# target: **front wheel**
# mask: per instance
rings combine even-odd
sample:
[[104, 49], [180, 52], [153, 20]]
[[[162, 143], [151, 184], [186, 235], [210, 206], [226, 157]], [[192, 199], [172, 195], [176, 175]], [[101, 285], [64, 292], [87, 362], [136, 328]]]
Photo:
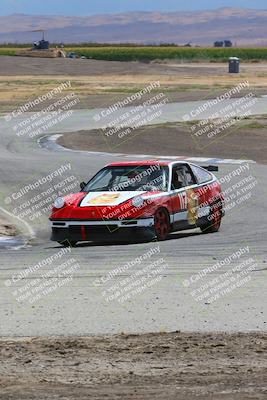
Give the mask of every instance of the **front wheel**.
[[168, 212], [164, 208], [157, 210], [154, 216], [154, 227], [156, 236], [159, 241], [162, 241], [166, 239], [169, 234], [170, 230], [170, 221]]

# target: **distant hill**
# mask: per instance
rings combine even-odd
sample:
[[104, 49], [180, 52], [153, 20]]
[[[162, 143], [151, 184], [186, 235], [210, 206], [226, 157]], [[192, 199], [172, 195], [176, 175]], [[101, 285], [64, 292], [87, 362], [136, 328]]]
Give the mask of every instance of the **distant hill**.
[[37, 29], [46, 29], [46, 38], [52, 42], [69, 42], [73, 43], [86, 42], [99, 42], [116, 43], [121, 42], [154, 43], [172, 42], [178, 44], [184, 44], [190, 42], [201, 45], [212, 45], [214, 41], [219, 40], [230, 39], [239, 46], [249, 45], [254, 46], [267, 46], [267, 10], [260, 10], [237, 8], [221, 8], [216, 10], [166, 13], [160, 12], [136, 12], [116, 14], [108, 14], [79, 17], [51, 16], [36, 16], [20, 14], [15, 14], [8, 16], [0, 17], [0, 42], [15, 42], [19, 43], [30, 42], [40, 39], [40, 34], [31, 32]]

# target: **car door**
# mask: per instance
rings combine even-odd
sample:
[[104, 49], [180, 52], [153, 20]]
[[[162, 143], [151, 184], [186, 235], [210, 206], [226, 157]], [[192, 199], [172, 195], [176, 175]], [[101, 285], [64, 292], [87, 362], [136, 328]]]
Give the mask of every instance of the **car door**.
[[196, 179], [198, 185], [196, 191], [199, 200], [199, 204], [198, 217], [200, 218], [208, 216], [210, 212], [210, 204], [212, 203], [213, 193], [214, 176], [203, 168], [193, 164], [189, 165]]
[[171, 178], [171, 188], [170, 188], [172, 212], [171, 221], [175, 229], [185, 229], [191, 227], [196, 224], [197, 219], [198, 207], [197, 187], [198, 187], [196, 179], [188, 163], [176, 163], [172, 165]]

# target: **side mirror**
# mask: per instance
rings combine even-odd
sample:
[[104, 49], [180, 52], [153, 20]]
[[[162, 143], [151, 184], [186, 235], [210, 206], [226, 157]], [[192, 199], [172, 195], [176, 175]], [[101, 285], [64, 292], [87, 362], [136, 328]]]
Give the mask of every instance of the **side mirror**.
[[86, 183], [85, 182], [81, 182], [80, 185], [81, 190], [83, 191], [84, 187], [85, 189]]

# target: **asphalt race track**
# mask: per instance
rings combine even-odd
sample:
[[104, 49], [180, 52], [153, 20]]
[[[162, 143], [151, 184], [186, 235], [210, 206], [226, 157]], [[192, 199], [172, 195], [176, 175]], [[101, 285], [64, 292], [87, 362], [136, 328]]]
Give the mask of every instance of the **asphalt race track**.
[[[0, 293], [1, 299], [0, 336], [73, 335], [85, 335], [103, 333], [176, 331], [266, 331], [267, 255], [266, 245], [267, 229], [266, 183], [267, 166], [255, 163], [231, 164], [221, 164], [218, 177], [223, 179], [227, 176], [230, 180], [222, 182], [224, 190], [235, 183], [235, 190], [241, 187], [238, 183], [242, 178], [253, 184], [248, 198], [233, 205], [227, 213], [219, 233], [206, 235], [197, 230], [176, 233], [171, 235], [169, 240], [159, 243], [119, 244], [83, 244], [71, 249], [60, 261], [72, 260], [76, 266], [72, 279], [44, 297], [31, 303], [26, 299], [18, 301], [18, 296], [26, 292], [25, 287], [57, 264], [59, 260], [43, 266], [22, 279], [18, 279], [20, 272], [62, 252], [62, 247], [49, 241], [50, 229], [47, 211], [32, 218], [33, 205], [37, 203], [37, 194], [43, 199], [49, 197], [50, 180], [29, 189], [29, 185], [60, 170], [64, 165], [66, 170], [59, 176], [51, 178], [53, 184], [71, 176], [76, 185], [72, 191], [78, 190], [78, 182], [86, 180], [105, 164], [120, 158], [107, 154], [101, 157], [97, 154], [56, 150], [41, 147], [38, 141], [39, 137], [30, 138], [26, 135], [18, 137], [13, 129], [16, 122], [0, 119], [0, 169], [1, 173], [0, 202], [2, 213], [7, 213], [21, 229], [24, 237], [31, 237], [29, 244], [23, 246], [23, 239], [0, 248]], [[122, 274], [126, 278], [139, 268], [147, 266], [152, 261], [161, 260], [164, 266], [157, 283], [122, 303], [114, 299], [107, 301], [107, 296], [111, 291], [96, 284], [103, 277], [107, 277], [110, 272], [132, 261], [132, 266]], [[209, 275], [203, 273], [199, 279], [199, 286], [226, 273], [238, 264], [248, 262], [251, 258], [254, 262], [248, 281], [213, 302], [195, 299], [191, 289], [196, 290], [196, 279], [190, 279], [205, 269], [221, 262], [220, 266], [212, 269]], [[76, 112], [69, 120], [51, 129], [48, 134], [83, 129], [76, 123], [82, 119]], [[30, 206], [31, 213], [21, 219], [22, 208], [18, 213], [21, 204], [25, 204], [24, 212]], [[96, 123], [86, 116], [86, 125], [96, 128]], [[136, 259], [142, 257], [141, 263]], [[186, 111], [184, 106], [181, 115]], [[238, 170], [238, 174], [231, 173]]]

